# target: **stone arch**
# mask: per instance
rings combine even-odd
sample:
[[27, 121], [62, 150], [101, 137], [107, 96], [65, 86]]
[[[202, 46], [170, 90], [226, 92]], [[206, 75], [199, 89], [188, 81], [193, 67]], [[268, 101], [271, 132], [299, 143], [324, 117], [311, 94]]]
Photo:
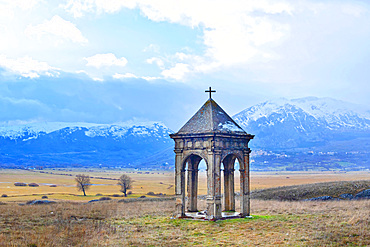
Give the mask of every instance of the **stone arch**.
[[[198, 198], [198, 180], [199, 164], [203, 159], [205, 162], [208, 169], [208, 159], [198, 152], [191, 152], [184, 157], [181, 166], [182, 164], [182, 169], [186, 174], [186, 171], [187, 170], [187, 179], [185, 174], [185, 179], [187, 182], [187, 199], [188, 197], [187, 206], [187, 211], [190, 212], [197, 212], [198, 210], [198, 204], [197, 206]], [[187, 165], [187, 169], [186, 168], [186, 164]]]
[[235, 171], [234, 167], [235, 165], [235, 161], [238, 160], [240, 166], [241, 165], [242, 165], [243, 160], [239, 157], [241, 156], [235, 152], [228, 152], [223, 155], [222, 164], [224, 169], [223, 170], [223, 182], [224, 186], [223, 203], [223, 207], [225, 211], [235, 211]]
[[238, 160], [239, 163], [243, 162], [243, 160], [242, 156], [238, 153], [234, 151], [230, 151], [225, 153], [222, 155], [222, 163], [224, 163], [225, 158], [229, 157], [230, 156], [234, 156], [233, 158]]
[[186, 156], [182, 159], [181, 164], [182, 169], [185, 170], [186, 166], [186, 163], [189, 161], [187, 160], [193, 156], [197, 156], [204, 160], [206, 164], [208, 170], [208, 162], [207, 157], [200, 153], [196, 152], [191, 152], [191, 153], [184, 155]]

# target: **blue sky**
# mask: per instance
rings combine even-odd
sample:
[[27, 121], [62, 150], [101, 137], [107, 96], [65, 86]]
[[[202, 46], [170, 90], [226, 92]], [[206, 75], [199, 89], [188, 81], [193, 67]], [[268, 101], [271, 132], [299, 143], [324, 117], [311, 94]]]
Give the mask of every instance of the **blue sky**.
[[214, 99], [231, 115], [259, 102], [280, 97], [293, 98], [309, 96], [330, 97], [370, 106], [370, 3], [366, 1], [341, 0], [283, 1], [278, 0], [242, 1], [226, 1], [114, 0], [77, 0], [55, 1], [31, 0], [1, 0], [0, 8], [0, 123], [9, 124], [43, 121], [54, 121], [112, 123], [134, 119], [162, 121], [175, 131], [198, 109], [207, 98], [204, 90], [211, 86], [217, 90]]

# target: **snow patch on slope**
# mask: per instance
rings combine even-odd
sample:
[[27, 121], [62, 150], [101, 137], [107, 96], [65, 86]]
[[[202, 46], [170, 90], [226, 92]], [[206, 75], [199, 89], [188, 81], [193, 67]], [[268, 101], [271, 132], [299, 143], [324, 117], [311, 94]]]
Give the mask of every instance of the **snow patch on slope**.
[[233, 132], [244, 132], [244, 131], [233, 123], [229, 121], [225, 123], [220, 123], [219, 126], [222, 130], [225, 130]]

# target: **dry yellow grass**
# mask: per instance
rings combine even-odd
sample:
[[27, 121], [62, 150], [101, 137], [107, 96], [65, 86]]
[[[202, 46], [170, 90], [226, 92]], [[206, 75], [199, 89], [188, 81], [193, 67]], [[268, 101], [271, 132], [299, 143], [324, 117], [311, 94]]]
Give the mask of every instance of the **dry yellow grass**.
[[252, 200], [252, 209], [253, 219], [237, 219], [214, 222], [170, 219], [174, 209], [174, 201], [150, 202], [118, 203], [114, 201], [89, 204], [67, 202], [49, 205], [20, 206], [12, 204], [0, 205], [0, 246], [150, 246], [253, 246], [257, 245], [266, 246], [365, 246], [370, 245], [370, 201], [295, 202], [264, 201]]
[[[123, 173], [115, 171], [110, 172], [78, 170], [72, 171], [44, 171], [41, 173], [37, 171], [33, 172], [24, 170], [0, 170], [0, 196], [5, 193], [9, 197], [0, 197], [0, 201], [21, 201], [39, 199], [43, 195], [47, 195], [49, 199], [58, 200], [89, 200], [98, 198], [102, 196], [94, 196], [97, 194], [107, 195], [122, 194], [116, 180], [98, 179], [91, 178], [91, 183], [94, 184], [87, 192], [88, 196], [84, 197], [81, 193], [76, 190], [75, 174], [83, 173], [93, 177], [100, 177], [117, 179]], [[168, 194], [174, 194], [173, 179], [173, 174], [169, 172], [152, 172], [139, 174], [131, 172], [127, 174], [135, 180], [133, 187], [134, 197], [140, 196], [150, 192]], [[39, 187], [32, 187], [26, 186], [24, 187], [14, 186], [14, 182], [19, 182], [30, 183], [34, 182], [40, 185]], [[73, 176], [61, 175], [57, 175], [57, 173], [62, 174], [70, 174]], [[50, 187], [50, 184], [54, 184], [58, 187]]]
[[[47, 195], [51, 200], [70, 200], [83, 201], [100, 198], [96, 194], [108, 195], [117, 194], [122, 194], [119, 190], [116, 180], [90, 179], [94, 185], [87, 193], [88, 197], [84, 197], [76, 190], [74, 177], [77, 174], [83, 173], [93, 177], [100, 177], [117, 179], [124, 172], [111, 170], [107, 171], [95, 169], [84, 170], [76, 169], [64, 169], [60, 171], [50, 170], [41, 171], [11, 170], [0, 169], [0, 196], [5, 193], [9, 197], [0, 197], [0, 201], [22, 201], [38, 199], [43, 195]], [[370, 172], [367, 171], [363, 172], [349, 172], [345, 173], [335, 172], [288, 172], [284, 173], [266, 172], [251, 172], [251, 186], [252, 190], [282, 186], [334, 181], [340, 181], [363, 180], [370, 179]], [[136, 197], [147, 194], [148, 192], [161, 193], [169, 195], [174, 195], [174, 176], [173, 172], [141, 172], [139, 175], [138, 172], [126, 171], [127, 174], [135, 180], [132, 191], [134, 194], [129, 197]], [[205, 172], [201, 172], [199, 178], [199, 186], [198, 195], [206, 194], [206, 177]], [[38, 183], [39, 187], [15, 187], [13, 182]], [[235, 183], [235, 191], [239, 191], [240, 186], [238, 172], [236, 172]], [[49, 187], [50, 184], [56, 184], [58, 187]], [[56, 174], [70, 174], [73, 176], [61, 175]]]
[[[240, 219], [212, 222], [170, 219], [174, 211], [174, 201], [119, 203], [115, 200], [85, 204], [83, 201], [100, 198], [97, 193], [105, 195], [120, 194], [116, 180], [91, 179], [93, 184], [100, 184], [91, 187], [86, 198], [75, 189], [74, 175], [84, 173], [94, 177], [118, 178], [123, 171], [76, 170], [70, 171], [43, 171], [47, 172], [73, 174], [71, 176], [50, 174], [20, 170], [0, 170], [0, 194], [9, 194], [4, 198], [0, 197], [0, 246], [174, 246], [249, 246], [253, 245], [272, 246], [365, 246], [370, 245], [369, 227], [370, 201], [291, 202], [252, 200], [252, 209], [253, 219]], [[343, 181], [369, 179], [370, 172], [332, 173], [306, 173], [292, 172], [290, 173], [252, 173], [252, 189], [330, 181]], [[133, 191], [135, 197], [149, 192], [173, 194], [174, 175], [170, 172], [164, 173], [153, 172], [137, 174], [132, 172], [128, 173], [135, 181]], [[44, 194], [48, 195], [50, 200], [60, 201], [56, 204], [19, 206], [17, 202], [40, 198]], [[38, 183], [40, 187], [14, 187], [13, 182]], [[205, 173], [200, 175], [199, 194], [205, 194]], [[206, 209], [205, 200], [199, 200], [199, 209]], [[58, 184], [57, 188], [50, 187], [46, 184]], [[239, 189], [236, 178], [236, 191]], [[240, 209], [238, 201], [236, 209]]]

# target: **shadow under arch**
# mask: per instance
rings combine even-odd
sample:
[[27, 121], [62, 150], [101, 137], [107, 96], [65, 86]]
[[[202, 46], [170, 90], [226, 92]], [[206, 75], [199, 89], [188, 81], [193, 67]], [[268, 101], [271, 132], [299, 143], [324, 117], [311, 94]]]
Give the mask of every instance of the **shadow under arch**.
[[226, 211], [235, 211], [235, 168], [234, 170], [235, 165], [235, 161], [238, 160], [239, 165], [239, 169], [243, 169], [245, 166], [242, 158], [236, 153], [232, 152], [228, 154], [223, 158], [221, 163], [224, 169], [223, 170], [223, 182], [224, 186], [223, 191], [224, 191], [223, 200], [223, 210]]
[[182, 171], [186, 172], [187, 170], [187, 199], [188, 197], [187, 210], [189, 212], [197, 212], [198, 210], [198, 180], [199, 164], [203, 159], [205, 163], [208, 170], [208, 162], [207, 158], [200, 154], [196, 153], [191, 153], [184, 158], [182, 162]]

